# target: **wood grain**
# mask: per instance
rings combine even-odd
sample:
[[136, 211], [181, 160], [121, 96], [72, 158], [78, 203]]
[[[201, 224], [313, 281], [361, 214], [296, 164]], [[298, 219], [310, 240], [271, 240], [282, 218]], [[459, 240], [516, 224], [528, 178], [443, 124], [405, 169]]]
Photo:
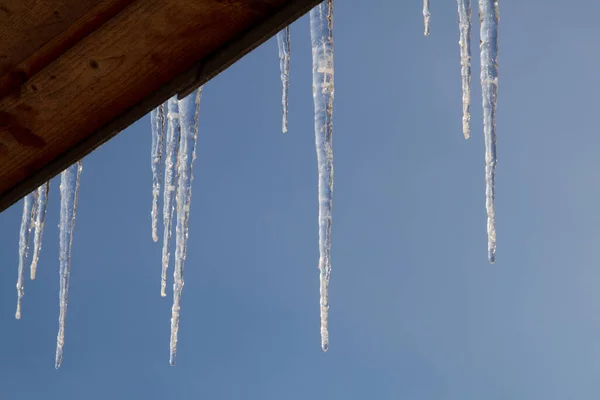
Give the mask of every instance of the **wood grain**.
[[0, 0], [0, 76], [4, 75], [19, 63], [29, 57], [44, 45], [69, 27], [94, 7], [102, 2], [102, 0], [58, 0], [54, 1], [44, 0]]

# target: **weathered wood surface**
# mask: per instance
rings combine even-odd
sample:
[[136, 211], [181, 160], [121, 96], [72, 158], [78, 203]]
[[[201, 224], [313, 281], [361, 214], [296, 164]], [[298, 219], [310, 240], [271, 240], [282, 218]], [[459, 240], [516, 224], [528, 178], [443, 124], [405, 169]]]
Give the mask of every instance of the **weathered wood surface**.
[[48, 179], [87, 154], [172, 95], [187, 92], [210, 79], [319, 2], [312, 0], [0, 0], [0, 212]]
[[0, 76], [2, 76], [22, 61], [26, 59], [55, 37], [66, 30], [89, 11], [102, 2], [102, 0], [57, 0], [52, 2], [41, 0], [9, 0], [0, 2], [0, 52]]

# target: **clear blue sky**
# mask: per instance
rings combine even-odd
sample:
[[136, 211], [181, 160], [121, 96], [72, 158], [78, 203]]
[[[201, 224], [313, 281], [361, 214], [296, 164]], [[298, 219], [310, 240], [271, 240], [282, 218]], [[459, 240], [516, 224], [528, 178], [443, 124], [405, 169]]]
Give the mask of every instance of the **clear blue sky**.
[[292, 26], [292, 64], [289, 135], [280, 134], [280, 85], [276, 41], [271, 40], [205, 86], [202, 104], [177, 367], [168, 366], [170, 299], [160, 298], [160, 246], [152, 242], [150, 228], [151, 182], [149, 117], [144, 118], [85, 159], [75, 233], [64, 363], [60, 371], [53, 368], [58, 311], [58, 180], [53, 181], [38, 280], [26, 282], [22, 321], [13, 320], [16, 302], [17, 248], [21, 202], [0, 215], [0, 399], [190, 399], [305, 399], [534, 400], [597, 399], [600, 394], [600, 267], [596, 250], [600, 245], [600, 139], [597, 122], [599, 2], [587, 0], [572, 4], [556, 1], [501, 1], [497, 201], [498, 259], [493, 267], [487, 263], [484, 196], [484, 157], [479, 80], [477, 13], [475, 19], [472, 139], [462, 137], [457, 13], [455, 1], [432, 1], [431, 37], [423, 38], [421, 1], [337, 0], [335, 17], [336, 91], [334, 126], [335, 181], [329, 353], [321, 353], [319, 342], [316, 158], [314, 148], [308, 19], [304, 17]]

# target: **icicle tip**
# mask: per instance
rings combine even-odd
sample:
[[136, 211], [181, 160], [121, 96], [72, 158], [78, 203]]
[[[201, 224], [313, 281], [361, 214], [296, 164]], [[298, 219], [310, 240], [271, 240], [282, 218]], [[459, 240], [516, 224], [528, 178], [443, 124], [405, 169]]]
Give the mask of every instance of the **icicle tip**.
[[494, 264], [496, 260], [496, 251], [495, 247], [493, 248], [488, 250], [488, 259], [490, 264]]
[[424, 27], [424, 36], [429, 36], [430, 32], [430, 20], [431, 16], [430, 7], [430, 0], [424, 0], [423, 3], [423, 7]]
[[466, 140], [470, 139], [470, 118], [468, 119], [463, 118], [463, 131], [464, 139]]

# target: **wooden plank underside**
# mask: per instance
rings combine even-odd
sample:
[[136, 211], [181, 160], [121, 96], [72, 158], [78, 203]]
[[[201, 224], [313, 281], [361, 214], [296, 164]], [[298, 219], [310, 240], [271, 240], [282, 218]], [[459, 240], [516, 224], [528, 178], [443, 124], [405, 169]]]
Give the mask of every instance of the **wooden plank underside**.
[[[37, 38], [35, 52], [28, 46], [19, 47], [9, 40], [20, 40], [16, 35], [4, 36], [0, 43], [0, 121], [0, 212], [74, 162], [83, 157], [170, 97], [178, 93], [185, 94], [209, 80], [317, 4], [319, 0], [68, 0], [30, 0], [39, 3], [81, 4], [77, 16]], [[19, 0], [0, 1], [0, 35], [5, 35], [3, 19], [10, 18]], [[36, 22], [32, 21], [28, 29], [36, 29]]]
[[53, 1], [43, 0], [0, 0], [0, 76], [4, 75], [37, 51], [51, 40], [65, 31], [95, 7], [102, 3], [102, 0], [57, 0]]

